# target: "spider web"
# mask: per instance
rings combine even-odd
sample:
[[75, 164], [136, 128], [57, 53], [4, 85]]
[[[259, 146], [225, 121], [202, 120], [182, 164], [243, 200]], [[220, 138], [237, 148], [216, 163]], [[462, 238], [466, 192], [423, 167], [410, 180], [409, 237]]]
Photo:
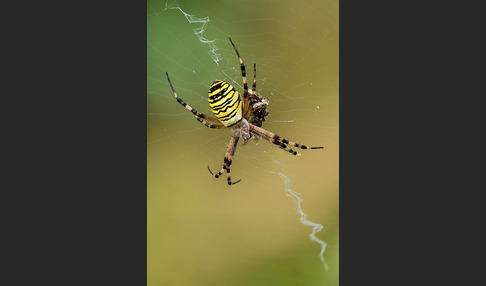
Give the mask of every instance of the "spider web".
[[[260, 285], [254, 281], [274, 281], [289, 271], [298, 271], [299, 275], [290, 278], [305, 285], [321, 282], [338, 285], [338, 123], [338, 1], [147, 1], [147, 51], [148, 211], [148, 271], [149, 285]], [[253, 75], [253, 63], [257, 64], [257, 92], [270, 99], [269, 114], [262, 127], [287, 139], [310, 146], [325, 146], [323, 150], [296, 150], [303, 156], [294, 156], [261, 139], [238, 145], [231, 169], [232, 181], [243, 179], [240, 183], [228, 187], [225, 176], [216, 180], [209, 175], [206, 165], [217, 171], [221, 168], [231, 131], [210, 129], [197, 122], [191, 114], [176, 102], [165, 77], [167, 71], [180, 98], [200, 112], [211, 115], [207, 100], [208, 87], [216, 79], [227, 81], [242, 93], [243, 89], [239, 62], [227, 37], [232, 38], [244, 61], [250, 89]], [[312, 226], [311, 240], [319, 244], [320, 249], [306, 238]], [[295, 205], [289, 200], [283, 194], [295, 198]], [[254, 260], [264, 261], [255, 269]], [[329, 271], [322, 271], [322, 265], [329, 266]], [[219, 284], [209, 277], [218, 277]], [[160, 271], [169, 268], [173, 271]]]

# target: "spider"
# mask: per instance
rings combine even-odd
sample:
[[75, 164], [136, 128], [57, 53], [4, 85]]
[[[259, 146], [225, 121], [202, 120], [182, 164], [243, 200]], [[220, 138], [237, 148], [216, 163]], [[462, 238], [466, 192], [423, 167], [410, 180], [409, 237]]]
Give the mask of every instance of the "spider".
[[[210, 128], [220, 129], [227, 128], [232, 128], [232, 133], [225, 156], [222, 168], [218, 173], [214, 174], [211, 170], [208, 164], [208, 169], [211, 175], [218, 179], [226, 170], [228, 185], [237, 184], [241, 179], [235, 182], [231, 182], [230, 168], [237, 144], [241, 137], [245, 144], [250, 137], [261, 137], [269, 141], [292, 154], [297, 156], [297, 152], [291, 149], [289, 145], [302, 149], [321, 149], [325, 147], [310, 147], [287, 140], [271, 132], [261, 128], [263, 122], [268, 114], [266, 109], [269, 104], [269, 100], [256, 93], [256, 64], [254, 64], [254, 75], [252, 88], [249, 93], [247, 82], [245, 66], [236, 47], [230, 37], [229, 39], [238, 57], [241, 67], [244, 91], [242, 101], [239, 93], [233, 86], [226, 82], [219, 80], [214, 81], [210, 87], [209, 92], [209, 106], [216, 118], [204, 114], [197, 111], [179, 98], [170, 80], [168, 73], [166, 72], [167, 78], [173, 93], [176, 99], [182, 106], [191, 111], [198, 121]], [[209, 121], [217, 124], [207, 123]]]

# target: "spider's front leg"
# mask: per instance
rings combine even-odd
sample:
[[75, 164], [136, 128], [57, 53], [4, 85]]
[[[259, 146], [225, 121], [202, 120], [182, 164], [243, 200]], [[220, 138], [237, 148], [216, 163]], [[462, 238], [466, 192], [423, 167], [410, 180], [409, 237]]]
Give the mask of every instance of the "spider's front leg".
[[239, 139], [240, 138], [233, 135], [230, 140], [227, 151], [225, 155], [223, 166], [219, 172], [215, 174], [214, 175], [208, 164], [208, 169], [211, 174], [212, 175], [216, 178], [219, 178], [219, 175], [220, 177], [225, 170], [227, 174], [227, 179], [228, 185], [236, 184], [237, 183], [241, 181], [241, 179], [235, 182], [231, 182], [230, 167], [232, 163], [232, 159], [234, 155], [235, 151]]
[[288, 145], [298, 147], [296, 148], [305, 149], [322, 149], [325, 147], [309, 147], [305, 145], [296, 143], [288, 140], [280, 136], [262, 128], [252, 124], [250, 124], [250, 128], [252, 133], [263, 138], [285, 150], [290, 153], [294, 155], [299, 155], [296, 151], [292, 150]]

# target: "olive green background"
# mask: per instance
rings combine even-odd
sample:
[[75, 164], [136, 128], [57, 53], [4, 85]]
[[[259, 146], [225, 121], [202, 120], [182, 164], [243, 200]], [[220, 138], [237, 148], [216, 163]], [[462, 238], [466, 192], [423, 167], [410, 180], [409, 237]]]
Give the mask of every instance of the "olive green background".
[[[147, 180], [148, 184], [147, 205], [147, 251], [148, 285], [339, 285], [339, 279], [339, 71], [339, 1], [169, 1], [169, 4], [177, 4], [187, 13], [200, 18], [208, 16], [210, 21], [202, 34], [207, 40], [213, 40], [221, 59], [218, 66], [210, 57], [208, 44], [201, 43], [194, 31], [203, 23], [190, 23], [180, 10], [164, 10], [167, 1], [147, 1]], [[250, 140], [245, 146], [239, 142], [231, 169], [233, 180], [242, 179], [240, 183], [228, 187], [225, 176], [215, 180], [206, 169], [208, 164], [214, 172], [221, 168], [231, 131], [210, 129], [197, 122], [192, 114], [176, 102], [164, 74], [167, 70], [179, 96], [198, 111], [211, 115], [207, 101], [208, 88], [215, 79], [228, 81], [242, 93], [242, 82], [237, 57], [227, 37], [232, 38], [246, 64], [249, 83], [253, 76], [253, 62], [257, 64], [257, 92], [270, 99], [269, 114], [263, 127], [287, 139], [309, 146], [325, 146], [323, 150], [296, 150], [303, 156], [294, 156], [263, 140]], [[284, 183], [277, 172], [283, 173], [291, 179], [291, 189], [300, 193], [303, 199], [302, 207], [308, 219], [325, 227], [316, 236], [329, 244], [324, 255], [330, 270], [325, 271], [319, 258], [320, 246], [308, 238], [313, 229], [300, 223], [295, 202], [285, 195]]]

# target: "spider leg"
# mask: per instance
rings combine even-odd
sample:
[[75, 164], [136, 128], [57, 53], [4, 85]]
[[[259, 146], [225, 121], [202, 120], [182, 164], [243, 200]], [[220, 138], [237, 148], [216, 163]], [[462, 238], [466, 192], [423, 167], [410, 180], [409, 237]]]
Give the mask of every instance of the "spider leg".
[[289, 147], [285, 144], [281, 142], [277, 142], [273, 141], [271, 142], [277, 145], [282, 149], [294, 155], [302, 155], [298, 153]]
[[243, 110], [243, 114], [245, 117], [245, 119], [248, 119], [249, 118], [245, 116], [249, 107], [248, 106], [248, 87], [247, 83], [245, 66], [239, 53], [237, 49], [232, 41], [230, 37], [229, 38], [229, 39], [234, 48], [235, 51], [237, 55], [241, 66], [241, 70], [243, 79], [244, 92], [243, 96], [244, 100]]
[[177, 94], [174, 89], [169, 77], [168, 73], [166, 71], [166, 75], [171, 88], [174, 95], [177, 101], [184, 107], [193, 113], [197, 120], [202, 123], [208, 127], [213, 128], [225, 128], [225, 125], [220, 125], [223, 127], [210, 127], [213, 126], [220, 126], [218, 125], [205, 124], [205, 121], [199, 119], [205, 119], [209, 121], [217, 123], [221, 123], [218, 119], [208, 116], [202, 113], [198, 112], [189, 105], [187, 104], [181, 99], [177, 96]]
[[257, 93], [256, 92], [256, 63], [254, 63], [254, 76], [252, 90], [252, 96], [255, 97], [256, 97]]
[[250, 102], [248, 107], [246, 113], [244, 113], [244, 117], [248, 120], [251, 114], [253, 109], [253, 105], [257, 97], [256, 88], [256, 63], [254, 63], [254, 77], [253, 81], [252, 92], [250, 96]]
[[230, 166], [232, 163], [232, 159], [234, 155], [235, 151], [239, 138], [239, 137], [232, 136], [228, 145], [229, 145], [227, 151], [225, 155], [223, 166], [219, 172], [215, 174], [214, 175], [209, 166], [208, 167], [209, 172], [216, 178], [219, 178], [219, 175], [220, 177], [225, 170], [227, 174], [227, 179], [228, 185], [236, 184], [237, 183], [241, 181], [241, 179], [235, 182], [231, 182], [230, 170]]
[[282, 149], [294, 155], [301, 155], [292, 149], [282, 142], [279, 142], [281, 141], [271, 139], [271, 138], [264, 134], [259, 132], [252, 129], [251, 128], [251, 133], [252, 133], [267, 140], [272, 143], [273, 143], [278, 146]]
[[196, 116], [196, 119], [207, 127], [212, 128], [223, 129], [227, 127], [223, 125], [214, 124], [210, 124], [202, 119], [202, 118]]
[[289, 145], [294, 146], [301, 149], [322, 149], [325, 147], [308, 147], [305, 145], [299, 144], [285, 139], [273, 133], [250, 123], [250, 128], [253, 133], [260, 136], [269, 141], [273, 143], [282, 147], [286, 150], [290, 152], [290, 148], [286, 149], [287, 147], [285, 144]]

